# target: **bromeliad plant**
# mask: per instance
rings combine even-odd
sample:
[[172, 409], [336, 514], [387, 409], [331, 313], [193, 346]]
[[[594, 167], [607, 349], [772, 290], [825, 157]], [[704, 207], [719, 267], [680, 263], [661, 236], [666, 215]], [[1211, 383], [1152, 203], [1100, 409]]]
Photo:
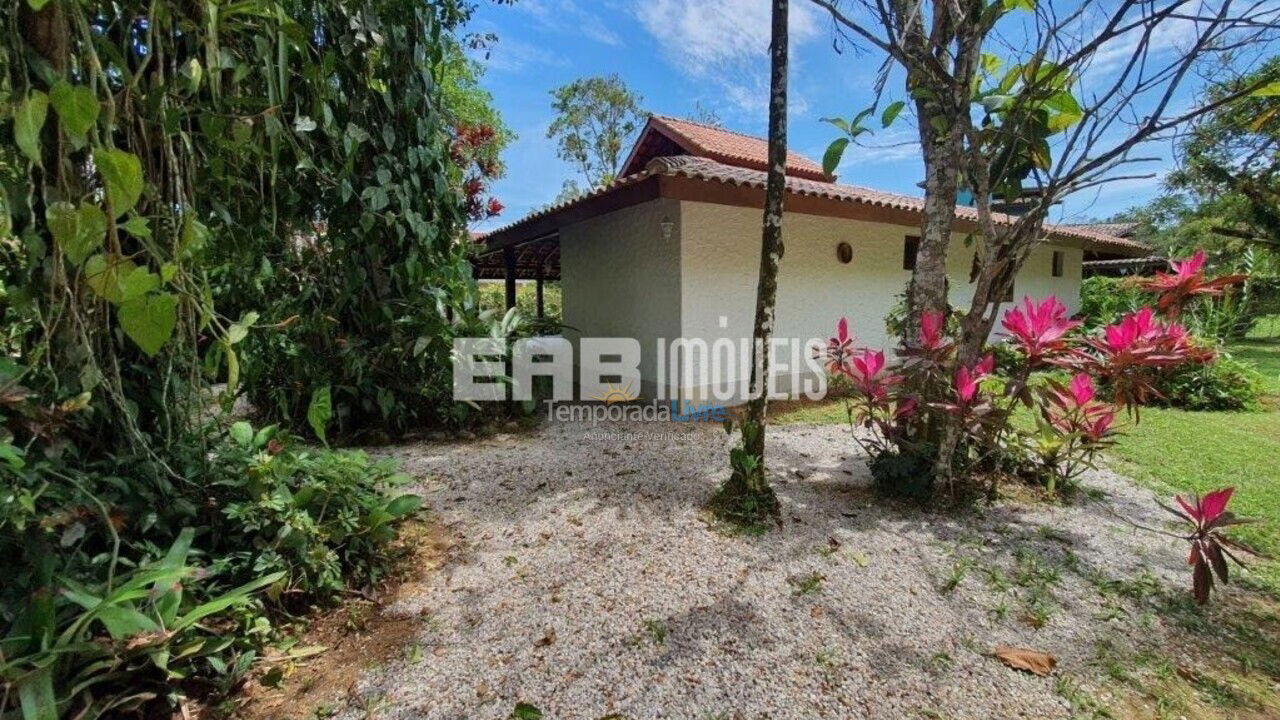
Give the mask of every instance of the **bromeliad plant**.
[[[1038, 477], [1052, 493], [1094, 466], [1098, 454], [1112, 443], [1117, 413], [1126, 409], [1137, 422], [1139, 405], [1158, 394], [1153, 384], [1161, 372], [1180, 366], [1214, 361], [1213, 351], [1197, 345], [1175, 318], [1190, 297], [1215, 293], [1241, 278], [1205, 279], [1202, 252], [1192, 259], [1174, 263], [1176, 275], [1161, 275], [1146, 286], [1160, 293], [1156, 304], [1167, 317], [1159, 320], [1153, 307], [1144, 307], [1093, 333], [1081, 332], [1082, 322], [1069, 317], [1066, 306], [1053, 295], [1038, 301], [1028, 298], [1005, 312], [1001, 327], [1015, 360], [998, 370], [993, 353], [968, 366], [955, 361], [954, 343], [946, 337], [946, 317], [941, 313], [926, 313], [920, 318], [918, 336], [899, 349], [900, 365], [890, 371], [883, 351], [856, 346], [844, 317], [826, 346], [824, 358], [827, 370], [848, 380], [847, 410], [856, 441], [869, 455], [872, 472], [881, 486], [898, 493], [910, 475], [928, 474], [930, 450], [943, 417], [958, 418], [962, 436], [955, 461], [962, 477], [977, 478], [994, 467], [1012, 462], [1020, 473]], [[1197, 524], [1192, 556], [1208, 562], [1225, 582], [1225, 566], [1218, 562], [1222, 540], [1216, 529], [1233, 521], [1222, 514], [1229, 490], [1209, 495], [1208, 507], [1199, 514], [1188, 510], [1187, 517]], [[1011, 420], [1019, 403], [1036, 412], [1035, 430], [1017, 428]], [[1197, 595], [1212, 582], [1197, 568]], [[1071, 371], [1065, 383], [1042, 371]], [[1110, 390], [1109, 401], [1098, 397], [1100, 384]], [[990, 479], [989, 493], [994, 493], [997, 473], [985, 473]], [[920, 494], [913, 484], [907, 494]]]

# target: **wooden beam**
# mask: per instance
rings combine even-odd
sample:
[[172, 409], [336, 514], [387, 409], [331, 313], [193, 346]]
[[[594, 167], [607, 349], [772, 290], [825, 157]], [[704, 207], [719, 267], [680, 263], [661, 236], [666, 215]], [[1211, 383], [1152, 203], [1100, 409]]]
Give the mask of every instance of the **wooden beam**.
[[516, 254], [514, 246], [508, 246], [503, 249], [503, 254], [505, 270], [504, 278], [505, 280], [505, 288], [506, 308], [509, 310], [516, 306]]
[[543, 266], [540, 264], [537, 269], [536, 280], [536, 317], [542, 320], [545, 316], [544, 305], [544, 275]]

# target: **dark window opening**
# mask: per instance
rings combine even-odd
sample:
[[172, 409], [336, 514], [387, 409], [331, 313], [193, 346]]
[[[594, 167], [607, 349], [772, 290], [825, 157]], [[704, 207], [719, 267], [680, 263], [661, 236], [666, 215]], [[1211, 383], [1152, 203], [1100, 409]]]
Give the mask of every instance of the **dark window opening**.
[[1064, 269], [1065, 253], [1062, 251], [1053, 251], [1052, 256], [1052, 277], [1063, 277], [1064, 273]]
[[902, 266], [904, 270], [914, 270], [916, 266], [920, 242], [920, 238], [916, 236], [906, 236], [904, 239], [903, 252], [903, 261]]

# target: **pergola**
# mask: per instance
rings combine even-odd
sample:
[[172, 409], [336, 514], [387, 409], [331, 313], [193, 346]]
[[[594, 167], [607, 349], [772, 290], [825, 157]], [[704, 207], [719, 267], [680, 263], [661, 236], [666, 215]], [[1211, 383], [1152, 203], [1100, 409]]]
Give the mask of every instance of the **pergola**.
[[558, 231], [517, 244], [492, 247], [485, 236], [473, 236], [473, 240], [481, 247], [480, 253], [471, 260], [476, 279], [503, 279], [505, 283], [505, 301], [508, 309], [516, 306], [516, 280], [533, 280], [536, 284], [536, 311], [539, 318], [544, 317], [544, 281], [560, 281], [560, 248]]

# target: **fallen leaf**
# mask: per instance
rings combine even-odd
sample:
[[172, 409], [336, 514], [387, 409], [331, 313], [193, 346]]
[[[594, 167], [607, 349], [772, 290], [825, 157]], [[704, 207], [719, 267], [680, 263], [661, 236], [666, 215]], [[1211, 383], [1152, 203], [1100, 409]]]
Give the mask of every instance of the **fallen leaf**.
[[1051, 654], [1029, 649], [1004, 646], [997, 646], [992, 654], [1009, 667], [1030, 672], [1039, 676], [1049, 676], [1056, 666], [1056, 658]]

